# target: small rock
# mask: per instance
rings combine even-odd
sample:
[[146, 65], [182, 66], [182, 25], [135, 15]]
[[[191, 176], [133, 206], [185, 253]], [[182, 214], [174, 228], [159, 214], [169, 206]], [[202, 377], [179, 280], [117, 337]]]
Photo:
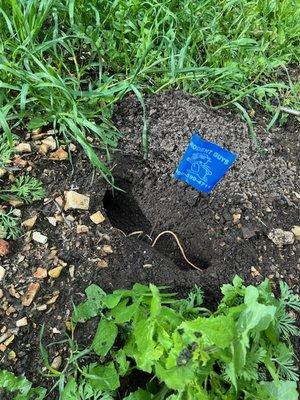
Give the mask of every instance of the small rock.
[[241, 213], [235, 213], [232, 215], [232, 219], [234, 224], [238, 224], [241, 218]]
[[22, 305], [25, 306], [30, 306], [40, 288], [40, 284], [37, 282], [33, 282], [35, 283], [30, 283], [25, 294], [22, 299]]
[[46, 303], [48, 305], [54, 304], [58, 298], [60, 294], [60, 292], [58, 291], [54, 291], [51, 297]]
[[0, 344], [0, 352], [5, 352], [7, 347], [3, 344]]
[[47, 309], [47, 305], [45, 304], [41, 305], [36, 307], [38, 308], [35, 308], [39, 311], [45, 311]]
[[2, 299], [4, 295], [3, 292], [2, 288], [1, 290], [0, 288], [0, 299]]
[[16, 359], [17, 356], [16, 355], [15, 351], [11, 350], [8, 354], [8, 358], [9, 360], [13, 360]]
[[0, 265], [0, 282], [3, 280], [5, 275], [6, 271], [4, 267]]
[[66, 219], [67, 220], [71, 222], [74, 222], [75, 221], [75, 217], [74, 216], [70, 214], [70, 215], [67, 216]]
[[9, 202], [10, 205], [14, 207], [18, 207], [24, 204], [23, 201], [20, 200], [16, 198], [9, 198], [8, 202]]
[[108, 263], [107, 260], [103, 259], [99, 259], [99, 261], [97, 263], [98, 267], [102, 268], [106, 268], [108, 267]]
[[14, 209], [13, 211], [13, 215], [19, 218], [21, 217], [21, 213], [22, 214], [20, 209]]
[[89, 227], [85, 225], [77, 225], [76, 230], [77, 234], [81, 234], [86, 233], [89, 231]]
[[7, 170], [3, 168], [0, 168], [0, 178], [1, 178], [6, 174]]
[[55, 334], [61, 334], [61, 330], [60, 332], [55, 326], [53, 329], [52, 327], [52, 333]]
[[28, 219], [27, 219], [22, 222], [22, 226], [23, 226], [28, 229], [32, 229], [36, 222], [37, 218], [37, 216], [33, 216]]
[[18, 327], [22, 327], [28, 325], [27, 317], [24, 317], [16, 321], [16, 326]]
[[55, 198], [55, 201], [59, 207], [63, 207], [63, 200], [62, 196], [59, 196]]
[[27, 161], [22, 159], [21, 157], [17, 157], [13, 160], [13, 164], [18, 167], [21, 168], [25, 168], [27, 164]]
[[34, 272], [33, 276], [38, 279], [43, 279], [47, 277], [47, 269], [40, 267], [39, 266], [35, 272]]
[[31, 145], [29, 143], [21, 142], [23, 143], [19, 143], [15, 148], [15, 151], [19, 153], [29, 153], [33, 150], [31, 150]]
[[72, 264], [69, 268], [69, 274], [71, 278], [74, 278], [75, 270], [75, 266], [73, 265]]
[[108, 254], [112, 254], [113, 252], [111, 245], [103, 245], [102, 249], [104, 253]]
[[15, 335], [11, 335], [9, 338], [4, 341], [4, 345], [7, 347], [12, 343], [15, 337]]
[[242, 234], [244, 239], [249, 239], [255, 236], [256, 235], [255, 231], [247, 227], [242, 227], [241, 230], [242, 230]]
[[60, 366], [61, 368], [62, 361], [62, 357], [60, 356], [56, 356], [53, 360], [51, 364], [51, 368], [55, 370], [59, 370]]
[[74, 191], [66, 191], [65, 193], [64, 191], [65, 199], [65, 208], [64, 206], [65, 211], [70, 210], [68, 209], [73, 209], [88, 210], [89, 208], [90, 197], [78, 193]]
[[43, 144], [47, 145], [50, 150], [53, 151], [56, 149], [57, 145], [56, 141], [53, 136], [50, 136], [42, 140], [42, 144]]
[[252, 277], [262, 276], [261, 275], [261, 274], [253, 265], [251, 268], [251, 273]]
[[32, 235], [32, 239], [38, 243], [42, 244], [46, 244], [48, 239], [47, 236], [46, 236], [41, 233], [37, 231], [34, 231]]
[[48, 222], [53, 226], [56, 226], [57, 225], [57, 221], [55, 217], [47, 217]]
[[62, 266], [57, 266], [59, 267], [56, 267], [48, 271], [48, 275], [53, 278], [58, 278], [60, 275], [63, 268]]
[[269, 232], [268, 237], [274, 244], [280, 247], [281, 247], [284, 245], [286, 245], [293, 244], [295, 239], [293, 232], [289, 231], [285, 231], [281, 229], [274, 229]]
[[43, 143], [39, 146], [38, 151], [41, 155], [46, 155], [49, 151], [50, 149], [48, 145], [49, 144]]
[[105, 218], [103, 214], [99, 211], [97, 211], [97, 212], [91, 215], [90, 216], [91, 221], [96, 224], [99, 224], [105, 221]]
[[296, 240], [299, 241], [300, 241], [300, 226], [294, 226], [291, 231], [292, 231], [292, 232], [294, 235]]
[[67, 160], [68, 158], [68, 153], [61, 147], [59, 147], [56, 151], [51, 153], [49, 157], [50, 160], [54, 160], [59, 161]]

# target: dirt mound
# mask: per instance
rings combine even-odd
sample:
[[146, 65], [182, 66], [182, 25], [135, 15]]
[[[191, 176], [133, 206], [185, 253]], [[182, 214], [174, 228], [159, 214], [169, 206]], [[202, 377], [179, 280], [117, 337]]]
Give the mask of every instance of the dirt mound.
[[[80, 156], [74, 159], [74, 174], [70, 176], [71, 166], [65, 162], [58, 164], [37, 157], [34, 171], [44, 182], [49, 200], [44, 203], [38, 203], [23, 211], [22, 219], [37, 213], [36, 230], [49, 237], [46, 245], [36, 244], [27, 234], [14, 244], [10, 257], [1, 262], [7, 272], [2, 284], [4, 294], [0, 308], [1, 332], [10, 332], [16, 336], [7, 351], [0, 355], [1, 364], [17, 373], [25, 373], [36, 382], [42, 381], [36, 366], [41, 367], [37, 335], [45, 322], [45, 344], [65, 338], [66, 322], [72, 310], [72, 302], [80, 301], [87, 285], [95, 281], [106, 290], [130, 286], [136, 282], [169, 285], [183, 295], [195, 284], [201, 285], [206, 293], [207, 303], [215, 304], [219, 296], [219, 286], [238, 274], [248, 282], [260, 282], [265, 276], [275, 280], [283, 278], [298, 291], [299, 273], [296, 244], [278, 247], [266, 236], [273, 228], [288, 230], [299, 223], [299, 182], [296, 178], [299, 128], [290, 123], [286, 128], [267, 133], [264, 128], [265, 122], [262, 117], [257, 123], [256, 129], [267, 151], [265, 156], [260, 155], [248, 136], [246, 126], [228, 110], [215, 112], [193, 97], [179, 93], [168, 93], [146, 99], [147, 111], [150, 116], [149, 125], [150, 150], [148, 159], [144, 160], [140, 145], [140, 134], [142, 126], [142, 111], [134, 97], [128, 97], [115, 109], [115, 121], [124, 133], [120, 149], [113, 155], [113, 168], [117, 183], [123, 192], [112, 191], [92, 169], [87, 161]], [[205, 129], [207, 138], [239, 154], [237, 162], [210, 196], [203, 196], [191, 188], [172, 180], [172, 174], [195, 128]], [[49, 270], [58, 265], [64, 265], [60, 277], [41, 280], [40, 289], [30, 308], [21, 305], [21, 296], [27, 289], [29, 283], [35, 280], [34, 273], [39, 266]], [[91, 197], [91, 204], [88, 212], [71, 211], [64, 212], [53, 199], [62, 195], [65, 190], [74, 190]], [[150, 247], [155, 237], [167, 229], [176, 233], [189, 260], [204, 271], [199, 272], [187, 264], [173, 236], [163, 235], [154, 247]], [[91, 222], [90, 215], [99, 210], [107, 217], [103, 224], [96, 225]], [[61, 352], [64, 358], [63, 345], [50, 347], [50, 359]], [[27, 316], [28, 326], [16, 328], [16, 321]], [[59, 221], [54, 228], [47, 219], [59, 215]], [[88, 226], [87, 232], [78, 234], [78, 225]], [[103, 253], [104, 245], [111, 245], [112, 254]], [[8, 360], [9, 350], [15, 350], [16, 359]], [[84, 331], [84, 342], [89, 335]], [[56, 293], [58, 297], [51, 303]]]

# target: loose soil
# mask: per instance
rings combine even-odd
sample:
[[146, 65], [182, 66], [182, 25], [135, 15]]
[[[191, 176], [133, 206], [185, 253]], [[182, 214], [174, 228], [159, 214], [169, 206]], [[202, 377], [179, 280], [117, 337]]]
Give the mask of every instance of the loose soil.
[[[80, 154], [73, 158], [74, 174], [68, 162], [52, 162], [37, 155], [30, 158], [34, 166], [32, 174], [40, 178], [47, 189], [47, 200], [22, 209], [22, 219], [39, 215], [34, 229], [49, 237], [46, 246], [32, 242], [31, 231], [12, 244], [10, 256], [0, 261], [6, 270], [5, 279], [1, 282], [4, 294], [1, 300], [1, 334], [8, 330], [15, 335], [14, 340], [0, 356], [1, 365], [17, 374], [23, 373], [37, 384], [48, 383], [38, 372], [42, 367], [39, 350], [39, 332], [44, 324], [44, 343], [47, 344], [65, 339], [66, 323], [72, 311], [72, 302], [76, 303], [84, 298], [84, 289], [93, 281], [107, 291], [123, 287], [129, 288], [136, 282], [168, 285], [183, 297], [195, 283], [203, 287], [208, 305], [214, 307], [220, 296], [219, 287], [237, 274], [244, 278], [247, 283], [257, 284], [268, 276], [275, 284], [282, 278], [299, 294], [299, 250], [297, 243], [278, 247], [266, 236], [274, 228], [289, 230], [299, 223], [299, 181], [297, 175], [299, 148], [299, 127], [292, 118], [285, 127], [266, 132], [267, 120], [263, 115], [257, 115], [255, 130], [266, 153], [262, 156], [249, 138], [247, 128], [239, 116], [228, 110], [216, 111], [192, 96], [176, 92], [168, 92], [146, 98], [146, 106], [149, 117], [149, 157], [144, 159], [140, 143], [140, 134], [142, 130], [142, 110], [133, 95], [128, 97], [115, 108], [115, 122], [124, 134], [119, 151], [113, 154], [112, 164], [117, 186], [124, 191], [113, 191], [91, 167], [87, 160]], [[205, 133], [205, 137], [237, 153], [238, 158], [234, 166], [209, 196], [202, 195], [190, 187], [172, 179], [172, 175], [187, 145], [192, 132], [196, 128]], [[40, 281], [41, 288], [30, 307], [22, 307], [20, 296], [35, 279], [33, 275], [38, 267], [50, 269], [57, 265], [64, 265], [61, 275], [57, 279], [49, 278]], [[53, 201], [67, 190], [74, 190], [91, 197], [90, 211], [64, 211]], [[189, 260], [204, 270], [200, 273], [185, 262], [174, 239], [169, 235], [162, 236], [153, 249], [150, 244], [158, 234], [168, 229], [177, 234]], [[67, 356], [63, 344], [49, 347], [50, 361], [58, 354], [63, 354], [63, 364]], [[99, 210], [106, 216], [105, 221], [97, 226], [88, 217]], [[89, 343], [93, 330], [86, 328], [78, 334], [80, 342]], [[16, 328], [16, 321], [25, 316], [29, 319], [27, 327]], [[61, 220], [56, 227], [49, 224], [47, 217], [57, 215]], [[77, 234], [76, 227], [79, 223], [88, 226], [88, 233]], [[111, 245], [113, 253], [107, 254], [102, 250], [105, 244]], [[10, 350], [15, 351], [16, 357], [9, 361]]]

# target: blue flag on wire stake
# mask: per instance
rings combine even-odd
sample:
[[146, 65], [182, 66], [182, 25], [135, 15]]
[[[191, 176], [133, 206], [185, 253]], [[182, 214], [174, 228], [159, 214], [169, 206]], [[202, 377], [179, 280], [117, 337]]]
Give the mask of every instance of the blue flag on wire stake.
[[207, 193], [211, 192], [212, 190], [223, 177], [235, 161], [237, 157], [237, 155], [223, 148], [216, 144], [203, 139], [195, 132], [192, 137], [186, 150], [173, 176], [173, 178], [187, 183], [199, 191]]

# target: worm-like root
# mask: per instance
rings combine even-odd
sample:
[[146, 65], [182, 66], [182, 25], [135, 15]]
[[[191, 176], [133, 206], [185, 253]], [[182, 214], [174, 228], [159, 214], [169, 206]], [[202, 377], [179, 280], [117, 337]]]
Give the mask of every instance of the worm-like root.
[[180, 250], [185, 261], [191, 266], [199, 271], [203, 271], [202, 269], [196, 266], [191, 262], [190, 262], [186, 256], [183, 248], [178, 237], [174, 232], [170, 231], [167, 230], [162, 232], [156, 237], [151, 246], [154, 247], [157, 242], [162, 235], [168, 234], [172, 235], [176, 242]]

